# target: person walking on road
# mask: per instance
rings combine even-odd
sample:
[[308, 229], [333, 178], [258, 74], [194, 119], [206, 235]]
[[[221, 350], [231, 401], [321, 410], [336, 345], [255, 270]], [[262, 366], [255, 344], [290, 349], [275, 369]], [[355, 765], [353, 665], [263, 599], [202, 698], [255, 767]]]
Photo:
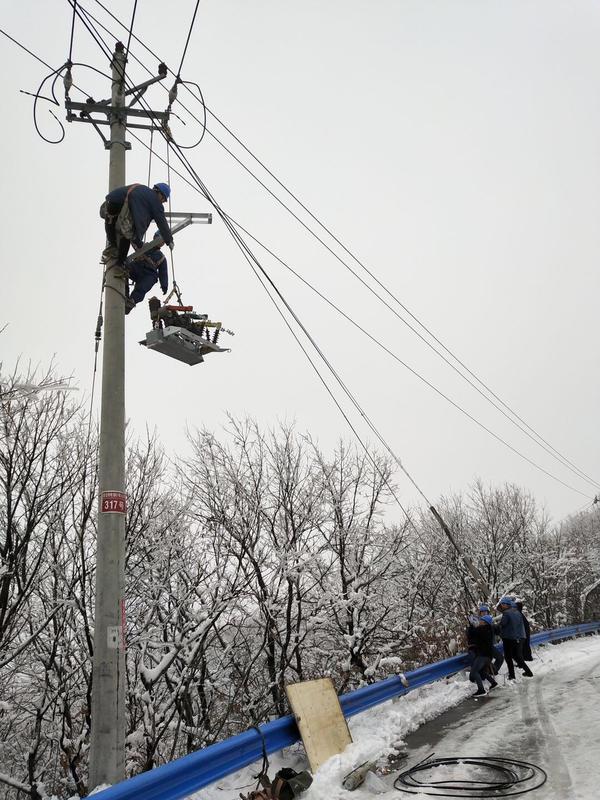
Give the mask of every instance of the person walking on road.
[[533, 661], [532, 651], [531, 650], [530, 637], [531, 633], [530, 624], [527, 618], [523, 612], [523, 602], [516, 599], [515, 604], [517, 609], [521, 615], [525, 632], [525, 638], [522, 644], [522, 655], [524, 661]]
[[[501, 667], [504, 662], [504, 658], [501, 647], [496, 644], [496, 637], [494, 632], [493, 639], [492, 674], [497, 675]], [[478, 613], [479, 619], [490, 615], [490, 624], [493, 625], [493, 621], [491, 614], [490, 606], [486, 603], [480, 603], [478, 607]]]
[[469, 680], [477, 684], [477, 690], [473, 696], [479, 697], [487, 694], [483, 683], [484, 679], [489, 682], [491, 688], [495, 688], [497, 683], [491, 673], [491, 660], [493, 656], [493, 642], [494, 638], [493, 625], [493, 618], [489, 615], [484, 615], [478, 619], [478, 624], [470, 624], [466, 632], [469, 652], [472, 658]]
[[503, 615], [497, 628], [503, 643], [504, 656], [508, 670], [508, 680], [515, 680], [514, 662], [521, 669], [526, 677], [532, 677], [533, 674], [523, 659], [522, 650], [522, 644], [525, 639], [525, 629], [520, 612], [517, 610], [513, 599], [506, 596], [500, 599], [498, 606]]

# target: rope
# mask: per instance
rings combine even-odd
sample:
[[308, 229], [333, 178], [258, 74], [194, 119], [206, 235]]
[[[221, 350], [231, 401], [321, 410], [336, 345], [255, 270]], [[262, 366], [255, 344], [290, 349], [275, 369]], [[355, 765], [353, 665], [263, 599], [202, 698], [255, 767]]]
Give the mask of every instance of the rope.
[[150, 138], [149, 155], [148, 172], [148, 176], [147, 185], [150, 186], [151, 184], [151, 169], [153, 150], [153, 139], [154, 127], [151, 128]]
[[[181, 294], [176, 280], [173, 250], [170, 250], [170, 259], [172, 278], [172, 288], [176, 295], [177, 296], [179, 305], [183, 305]], [[167, 148], [167, 182], [170, 187], [171, 183], [171, 179], [170, 156], [169, 157], [170, 149], [170, 143], [168, 134], [162, 134], [165, 136]], [[171, 213], [171, 195], [169, 195], [168, 201], [169, 209], [169, 213]]]

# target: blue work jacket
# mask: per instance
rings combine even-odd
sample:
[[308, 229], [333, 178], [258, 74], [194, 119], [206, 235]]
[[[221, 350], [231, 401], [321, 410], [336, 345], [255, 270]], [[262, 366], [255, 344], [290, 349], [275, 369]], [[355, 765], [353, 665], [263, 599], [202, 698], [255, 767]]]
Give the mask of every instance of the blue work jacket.
[[[133, 189], [129, 195], [129, 206], [135, 230], [137, 242], [141, 244], [149, 224], [154, 220], [165, 242], [168, 246], [173, 240], [163, 207], [157, 193], [149, 187], [141, 184]], [[122, 205], [125, 201], [131, 184], [113, 190], [106, 195], [107, 202], [117, 205]]]
[[499, 625], [499, 632], [502, 639], [511, 639], [516, 640], [525, 638], [525, 631], [521, 615], [517, 608], [509, 608], [503, 612]]

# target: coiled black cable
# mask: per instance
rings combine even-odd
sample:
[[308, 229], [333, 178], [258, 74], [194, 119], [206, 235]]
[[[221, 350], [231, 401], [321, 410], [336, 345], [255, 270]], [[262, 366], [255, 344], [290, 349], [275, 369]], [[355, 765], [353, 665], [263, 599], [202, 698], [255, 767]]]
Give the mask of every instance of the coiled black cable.
[[[406, 793], [432, 796], [466, 798], [500, 798], [524, 794], [539, 788], [547, 781], [547, 774], [543, 769], [533, 763], [511, 759], [481, 756], [483, 757], [453, 757], [433, 759], [429, 757], [400, 774], [394, 782], [394, 788]], [[431, 771], [440, 768], [457, 766], [471, 768], [472, 778], [452, 777], [451, 773], [441, 780], [432, 780]], [[476, 775], [483, 770], [483, 776]], [[488, 778], [484, 777], [487, 771]]]

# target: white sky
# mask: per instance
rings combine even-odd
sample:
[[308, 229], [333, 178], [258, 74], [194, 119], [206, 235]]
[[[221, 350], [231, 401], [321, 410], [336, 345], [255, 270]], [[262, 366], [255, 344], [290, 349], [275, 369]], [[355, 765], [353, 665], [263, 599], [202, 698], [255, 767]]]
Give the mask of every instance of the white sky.
[[[329, 2], [202, 0], [182, 76], [200, 83], [207, 103], [396, 295], [536, 430], [589, 474], [598, 477], [600, 379], [597, 367], [597, 330], [600, 188], [600, 8], [597, 3], [517, 0]], [[0, 355], [7, 369], [20, 355], [44, 366], [54, 356], [58, 367], [89, 393], [104, 238], [98, 207], [107, 189], [107, 153], [90, 125], [67, 125], [64, 143], [54, 148], [39, 139], [32, 125], [31, 99], [18, 90], [36, 91], [46, 69], [0, 35], [3, 64], [0, 87], [4, 100], [2, 217], [5, 221], [3, 268]], [[150, 326], [144, 305], [127, 318], [127, 414], [136, 431], [156, 427], [168, 451], [183, 450], [185, 424], [220, 429], [226, 413], [255, 416], [263, 425], [294, 419], [329, 448], [349, 430], [221, 224], [189, 228], [177, 237], [174, 263], [184, 299], [236, 331], [231, 351], [192, 369], [137, 345]], [[511, 481], [530, 489], [556, 519], [580, 508], [587, 500], [534, 469], [470, 422], [352, 328], [267, 256], [262, 261], [391, 445], [431, 499], [464, 488], [478, 476], [491, 483]], [[506, 421], [408, 331], [208, 137], [187, 155], [224, 208], [407, 362], [518, 449], [592, 498], [594, 489], [565, 470]], [[0, 26], [56, 68], [67, 59], [71, 16], [69, 3], [24, 1], [4, 5]], [[174, 70], [178, 66], [195, 2], [138, 1], [135, 31]], [[79, 22], [75, 30], [74, 59], [107, 71], [107, 63]], [[210, 211], [200, 196], [174, 176], [173, 210]], [[127, 181], [147, 181], [148, 152], [132, 139]], [[108, 81], [76, 66], [73, 79], [99, 100], [109, 95]], [[197, 138], [198, 126], [172, 121], [173, 134], [183, 145]], [[41, 101], [37, 119], [51, 138], [57, 127]], [[156, 86], [145, 96], [156, 110], [164, 110], [166, 94]], [[133, 3], [109, 2], [114, 13], [128, 23]], [[400, 494], [407, 504], [417, 500], [412, 486], [402, 477]], [[132, 51], [154, 70], [156, 62], [133, 42]], [[209, 127], [241, 156], [241, 151], [214, 122]], [[82, 4], [117, 31], [93, 0]], [[166, 180], [166, 171], [155, 162], [150, 181]], [[148, 75], [133, 64], [130, 79], [144, 81]]]

